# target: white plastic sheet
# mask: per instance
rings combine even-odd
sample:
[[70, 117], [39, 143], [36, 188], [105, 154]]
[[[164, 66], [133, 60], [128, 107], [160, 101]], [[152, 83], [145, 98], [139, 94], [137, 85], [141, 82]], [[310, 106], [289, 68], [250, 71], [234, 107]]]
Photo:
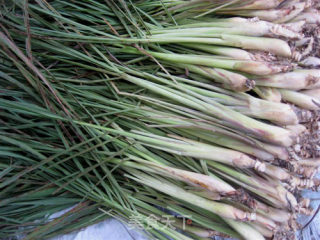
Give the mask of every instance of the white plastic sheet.
[[60, 236], [50, 239], [51, 240], [147, 240], [147, 237], [138, 231], [133, 229], [130, 229], [125, 225], [121, 222], [115, 219], [111, 218], [99, 223], [90, 226], [83, 229], [79, 231]]

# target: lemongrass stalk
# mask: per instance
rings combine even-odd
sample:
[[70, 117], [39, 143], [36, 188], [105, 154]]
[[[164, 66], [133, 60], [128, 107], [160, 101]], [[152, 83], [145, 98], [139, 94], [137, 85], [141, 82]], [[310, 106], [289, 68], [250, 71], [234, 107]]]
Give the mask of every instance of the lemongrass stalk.
[[[156, 148], [163, 149], [164, 151], [176, 153], [180, 155], [193, 157], [201, 159], [202, 158], [215, 161], [221, 161], [227, 164], [230, 164], [242, 168], [254, 168], [262, 172], [264, 168], [264, 164], [240, 152], [210, 145], [180, 137], [174, 136], [176, 138], [168, 138], [142, 132], [133, 131], [133, 133], [128, 133], [123, 131], [111, 130], [112, 132], [116, 132], [122, 135], [135, 138], [140, 140], [142, 144]], [[96, 129], [108, 129], [97, 126]], [[87, 126], [95, 126], [90, 124], [84, 124]], [[174, 175], [173, 168], [170, 172]], [[179, 177], [182, 177], [181, 172]], [[177, 174], [178, 172], [174, 173]]]
[[[274, 186], [265, 180], [259, 179], [246, 175], [228, 167], [220, 164], [218, 164], [211, 162], [207, 162], [207, 164], [211, 166], [215, 169], [219, 171], [216, 171], [224, 176], [223, 177], [236, 182], [235, 180], [239, 180], [238, 184], [243, 187], [250, 190], [252, 189], [256, 190], [255, 191], [256, 194], [260, 189], [267, 192], [270, 195], [274, 194], [275, 196], [277, 191], [275, 190]], [[253, 188], [248, 188], [248, 186], [252, 186]], [[230, 178], [226, 177], [230, 174]]]
[[177, 29], [162, 29], [152, 30], [151, 32], [153, 37], [157, 38], [165, 36], [170, 37], [188, 37], [215, 38], [219, 37], [220, 34], [227, 34], [256, 37], [260, 36], [260, 34], [255, 32], [255, 31], [252, 32], [246, 28], [238, 27], [239, 28], [233, 27], [199, 27], [189, 28], [182, 26], [181, 27], [183, 28]]
[[281, 102], [281, 95], [278, 89], [269, 87], [266, 87], [256, 86], [253, 90], [263, 99], [273, 102]]
[[[235, 12], [240, 16], [253, 17], [257, 17], [262, 20], [278, 23], [283, 23], [289, 21], [294, 18], [298, 16], [300, 13], [304, 11], [306, 5], [303, 1], [299, 3], [295, 3], [291, 5], [286, 6], [279, 9], [261, 10], [246, 10], [240, 11], [242, 10]], [[232, 11], [220, 11], [220, 13], [225, 14], [229, 14], [233, 15], [235, 13]]]
[[[299, 34], [288, 29], [283, 26], [269, 23], [263, 21], [264, 25], [269, 24], [272, 26], [267, 26], [268, 30], [264, 31], [260, 27], [264, 28], [261, 26], [250, 24], [246, 24], [246, 22], [242, 22], [245, 24], [239, 23], [241, 27], [213, 27], [207, 26], [209, 27], [201, 27], [187, 28], [181, 25], [182, 29], [176, 29], [172, 30], [168, 29], [162, 30], [155, 30], [151, 31], [154, 37], [157, 38], [166, 36], [167, 37], [187, 37], [210, 38], [216, 38], [221, 36], [221, 34], [235, 35], [253, 37], [260, 37], [264, 36], [273, 37], [285, 36], [292, 39], [301, 39], [303, 35]], [[243, 43], [245, 47], [243, 48], [251, 49], [248, 44]], [[247, 38], [243, 38], [244, 41], [247, 41]], [[208, 23], [208, 25], [216, 25], [214, 24]], [[255, 38], [248, 38], [253, 40]], [[225, 44], [228, 45], [227, 41]]]
[[256, 220], [255, 222], [260, 224], [264, 226], [268, 229], [271, 230], [275, 230], [277, 226], [275, 222], [267, 217], [264, 216], [258, 213], [256, 213]]
[[256, 157], [259, 159], [266, 161], [271, 161], [275, 158], [274, 157], [273, 155], [257, 147], [248, 144], [243, 142], [243, 141], [221, 134], [214, 132], [197, 131], [191, 130], [185, 129], [187, 130], [182, 130], [192, 135], [196, 136], [200, 138], [216, 144], [230, 148], [238, 151], [243, 152]]
[[301, 91], [302, 95], [303, 94], [316, 99], [319, 101], [320, 101], [320, 88], [315, 89], [305, 90]]
[[[188, 171], [184, 171], [177, 169], [167, 167], [163, 167], [163, 170], [165, 170], [164, 174], [169, 176], [173, 173], [178, 179], [196, 186], [199, 186], [205, 189], [194, 188], [188, 191], [190, 192], [208, 199], [213, 200], [220, 200], [224, 197], [235, 199], [235, 201], [241, 201], [242, 197], [246, 202], [248, 196], [241, 196], [244, 195], [242, 191], [236, 191], [233, 187], [211, 174], [210, 176], [199, 174], [192, 173]], [[277, 209], [277, 211], [260, 203], [256, 206], [261, 214], [266, 216], [271, 219], [278, 222], [282, 222], [287, 221], [290, 216], [287, 212], [282, 212]], [[212, 182], [217, 184], [217, 186], [213, 186], [208, 182]], [[222, 186], [220, 191], [218, 185]], [[157, 171], [159, 166], [156, 166]], [[255, 200], [255, 204], [257, 203]], [[278, 215], [275, 213], [279, 213]], [[193, 178], [196, 177], [196, 179]]]
[[296, 197], [281, 184], [278, 183], [278, 181], [276, 181], [276, 190], [278, 194], [278, 199], [283, 202], [283, 203], [287, 205], [284, 205], [283, 208], [287, 208], [289, 210], [295, 209], [298, 205], [298, 203]]
[[241, 49], [228, 47], [224, 47], [216, 46], [201, 44], [192, 44], [186, 43], [184, 44], [179, 44], [181, 45], [192, 48], [219, 55], [231, 58], [231, 59], [244, 60], [255, 60], [252, 54], [247, 51]]
[[[286, 71], [292, 66], [284, 65], [275, 65], [265, 62], [254, 61], [242, 60], [235, 60], [220, 58], [214, 58], [213, 56], [205, 55], [178, 54], [170, 53], [164, 53], [149, 51], [145, 51], [149, 54], [156, 58], [166, 61], [174, 63], [194, 64], [211, 67], [223, 68], [231, 70], [235, 70], [257, 75], [267, 75]], [[142, 54], [138, 50], [131, 48], [122, 48], [120, 51], [131, 53]]]
[[279, 89], [280, 92], [283, 100], [290, 102], [304, 109], [311, 110], [319, 110], [320, 106], [320, 101], [317, 99], [304, 94], [300, 92], [293, 91], [284, 89]]
[[[167, 209], [175, 212], [183, 216], [190, 216], [190, 219], [203, 227], [217, 231], [230, 237], [236, 238], [240, 238], [241, 237], [237, 232], [232, 230], [227, 223], [221, 221], [221, 218], [212, 213], [201, 208], [197, 207], [190, 206], [190, 204], [186, 204], [188, 205], [184, 207], [179, 203], [174, 204], [176, 205], [171, 204], [167, 204]], [[193, 210], [189, 210], [185, 208], [193, 208]]]
[[[246, 115], [249, 116], [260, 119], [268, 120], [280, 125], [293, 125], [298, 124], [299, 120], [295, 112], [289, 105], [281, 103], [277, 103], [259, 99], [251, 96], [247, 94], [234, 94], [235, 98], [229, 97], [229, 99], [222, 94], [217, 94], [211, 91], [204, 90], [190, 86], [182, 85], [194, 91], [216, 99], [213, 101], [221, 101], [222, 104], [229, 105], [233, 109]], [[237, 103], [237, 97], [240, 98]]]
[[153, 52], [149, 51], [148, 53], [157, 58], [162, 60], [171, 62], [175, 63], [194, 64], [210, 67], [219, 68], [224, 68], [230, 70], [234, 70], [247, 73], [258, 75], [267, 75], [287, 71], [289, 68], [289, 66], [280, 65], [276, 66], [265, 62], [252, 61], [244, 60], [235, 60], [216, 58], [206, 55], [200, 55], [178, 54], [173, 54]]
[[271, 121], [281, 125], [291, 125], [298, 124], [299, 120], [295, 112], [289, 105], [281, 103], [277, 103], [259, 99], [247, 95], [247, 99], [248, 103], [247, 108], [239, 107], [240, 108], [234, 107], [234, 109], [235, 109], [242, 113], [246, 115]]
[[225, 34], [217, 34], [209, 38], [203, 37], [189, 37], [181, 36], [177, 33], [170, 34], [159, 34], [152, 36], [150, 36], [146, 39], [127, 39], [121, 39], [121, 41], [143, 43], [184, 43], [205, 44], [220, 45], [234, 47], [239, 47], [245, 49], [264, 51], [272, 53], [281, 56], [287, 57], [291, 57], [291, 50], [288, 44], [284, 41], [279, 39], [262, 37], [254, 37], [237, 35]]
[[178, 64], [178, 66], [186, 67], [189, 71], [200, 74], [200, 75], [208, 78], [220, 83], [222, 83], [222, 86], [235, 91], [247, 91], [251, 89], [254, 85], [254, 81], [250, 80], [246, 77], [240, 74], [225, 70], [226, 69], [214, 68], [203, 67], [199, 66], [190, 64]]
[[269, 120], [278, 124], [283, 125], [293, 125], [298, 124], [299, 120], [295, 112], [289, 105], [281, 103], [277, 103], [263, 100], [253, 97], [251, 95], [243, 93], [230, 93], [231, 97], [227, 98], [228, 95], [221, 94], [206, 90], [190, 86], [184, 84], [180, 84], [184, 87], [209, 97], [215, 98], [215, 101], [219, 101], [221, 98], [221, 102], [231, 106], [235, 110], [240, 112], [246, 115], [262, 119]]
[[[213, 101], [217, 101], [221, 100], [222, 103], [232, 106], [233, 109], [242, 113], [249, 116], [262, 119], [269, 120], [278, 124], [283, 125], [293, 125], [299, 122], [298, 118], [295, 112], [289, 105], [281, 103], [276, 103], [259, 99], [244, 93], [230, 93], [231, 96], [226, 95], [207, 90], [200, 88], [187, 85], [188, 84], [181, 83], [180, 86], [198, 93], [202, 95], [207, 96], [214, 99]], [[168, 84], [174, 86], [173, 82], [168, 82]], [[210, 99], [206, 102], [211, 103]]]
[[271, 177], [277, 179], [281, 180], [282, 181], [289, 181], [289, 180], [294, 177], [288, 172], [283, 169], [283, 168], [269, 164], [266, 164], [266, 166], [265, 173]]
[[255, 177], [250, 177], [244, 174], [215, 162], [206, 162], [211, 166], [218, 170], [217, 172], [223, 176], [223, 177], [228, 179], [256, 194], [271, 202], [275, 207], [280, 208], [286, 208], [290, 209], [297, 206], [297, 202], [294, 196], [289, 192], [281, 185], [279, 183], [268, 181], [264, 179]]
[[[161, 113], [153, 115], [150, 110], [144, 117], [149, 117], [163, 123], [177, 125], [184, 129], [183, 131], [213, 143], [223, 146], [236, 150], [255, 156], [259, 159], [268, 161], [273, 159], [272, 155], [273, 156], [280, 159], [286, 160], [290, 157], [286, 148], [281, 146], [269, 144], [255, 139], [245, 139], [241, 137], [240, 138], [233, 134], [232, 135], [228, 132], [222, 130], [211, 125], [206, 125], [205, 123], [201, 123], [190, 122], [183, 120], [178, 117], [170, 116], [166, 116], [166, 118], [160, 117]], [[289, 131], [293, 132], [293, 135], [299, 136], [306, 128], [301, 125], [296, 125], [292, 126], [285, 126]], [[194, 131], [188, 130], [188, 128], [201, 129], [207, 131]], [[181, 78], [176, 78], [174, 79], [178, 80]]]
[[219, 193], [213, 192], [206, 190], [201, 189], [197, 188], [199, 189], [188, 189], [187, 191], [204, 198], [215, 201], [218, 201], [222, 199], [221, 195]]
[[291, 22], [301, 21], [305, 21], [306, 23], [313, 24], [318, 24], [320, 21], [320, 14], [319, 10], [318, 10], [314, 8], [308, 8], [303, 12], [293, 19], [292, 18]]
[[245, 212], [226, 204], [208, 200], [186, 191], [182, 188], [178, 186], [163, 179], [160, 180], [152, 177], [141, 172], [136, 171], [129, 168], [128, 172], [133, 175], [126, 174], [125, 176], [138, 182], [144, 185], [146, 185], [182, 201], [185, 201], [193, 205], [204, 209], [214, 213], [224, 218], [228, 218], [236, 220], [249, 221], [255, 221], [255, 214], [250, 214], [252, 213]]
[[299, 124], [295, 125], [288, 125], [284, 127], [289, 130], [295, 134], [295, 135], [300, 136], [307, 130], [306, 126], [305, 126], [302, 124]]
[[271, 207], [259, 201], [256, 201], [256, 207], [258, 212], [263, 215], [271, 219], [276, 222], [283, 223], [289, 221], [292, 216], [292, 214], [285, 210], [279, 210], [281, 209]]
[[265, 237], [269, 239], [269, 238], [271, 239], [272, 238], [274, 234], [273, 231], [270, 230], [256, 223], [250, 223], [251, 226], [259, 232]]
[[[183, 88], [191, 92], [193, 92], [194, 96], [204, 99], [202, 100], [208, 103], [212, 102], [211, 101], [211, 97], [215, 101], [220, 102], [227, 105], [242, 105], [241, 100], [239, 100], [232, 96], [232, 94], [227, 94], [231, 92], [230, 91], [224, 90], [218, 87], [212, 86], [209, 84], [204, 83], [179, 77], [171, 76], [163, 74], [159, 74], [157, 75], [166, 77], [166, 79], [162, 78], [158, 78], [150, 77], [152, 80], [156, 80], [173, 87], [179, 89]], [[181, 82], [178, 84], [172, 82], [172, 79], [176, 80]], [[202, 88], [207, 88], [210, 90], [204, 89]], [[194, 85], [195, 86], [190, 86], [191, 84]], [[190, 83], [190, 84], [186, 84], [186, 83]], [[210, 100], [209, 98], [205, 97], [210, 97]], [[170, 77], [171, 79], [168, 78]]]
[[150, 168], [155, 170], [154, 172], [158, 174], [163, 174], [170, 177], [183, 181], [191, 185], [200, 187], [208, 190], [214, 192], [216, 192], [222, 195], [233, 195], [236, 191], [232, 186], [228, 184], [216, 177], [212, 175], [212, 176], [205, 175], [198, 173], [193, 172], [180, 169], [149, 162], [139, 159], [132, 157], [132, 159], [137, 160], [150, 167]]
[[250, 132], [257, 136], [261, 136], [261, 138], [274, 143], [278, 143], [284, 146], [288, 146], [292, 145], [294, 137], [296, 136], [292, 136], [291, 133], [284, 129], [266, 124], [255, 120], [245, 116], [219, 104], [216, 102], [214, 107], [212, 104], [204, 104], [204, 102], [194, 99], [191, 101], [182, 96], [178, 95], [173, 91], [168, 91], [163, 87], [161, 87], [156, 84], [131, 76], [127, 75], [123, 75], [124, 78], [129, 81], [143, 87], [162, 95], [168, 97], [185, 105], [189, 105], [191, 107], [232, 123], [234, 123], [242, 128], [246, 131]]
[[[290, 157], [289, 156], [288, 152], [286, 148], [281, 146], [275, 145], [270, 144], [262, 142], [257, 142], [258, 146], [260, 147], [264, 150], [270, 153], [277, 158], [281, 159], [282, 160], [286, 160]], [[298, 135], [296, 132], [295, 134], [298, 136]]]
[[[180, 126], [181, 131], [182, 131], [199, 138], [216, 144], [222, 146], [226, 147], [243, 152], [256, 157], [261, 160], [270, 161], [274, 159], [274, 156], [282, 159], [284, 154], [280, 151], [272, 151], [272, 153], [269, 153], [270, 150], [266, 151], [264, 148], [265, 143], [260, 143], [256, 140], [252, 142], [252, 140], [245, 140], [236, 136], [226, 132], [223, 130], [207, 124], [203, 123], [196, 123], [184, 120], [179, 118], [179, 116], [174, 116], [159, 117], [162, 113], [154, 114], [150, 111], [143, 116], [150, 118], [154, 121], [165, 124], [173, 124], [173, 126]], [[285, 159], [287, 159], [287, 155], [285, 155]]]
[[245, 223], [238, 222], [233, 220], [225, 219], [226, 222], [241, 235], [244, 239], [249, 240], [263, 240], [265, 239], [261, 233], [249, 225]]
[[[237, 150], [257, 157], [260, 159], [268, 161], [273, 159], [272, 155], [273, 156], [286, 161], [289, 157], [287, 149], [284, 147], [265, 143], [255, 139], [251, 138], [243, 138], [244, 136], [237, 135], [219, 128], [203, 123], [196, 123], [193, 121], [189, 121], [183, 120], [177, 116], [172, 115], [168, 115], [165, 117], [160, 117], [164, 114], [159, 113], [153, 114], [150, 108], [147, 113], [146, 111], [143, 116], [149, 118], [153, 121], [155, 120], [159, 123], [170, 124], [174, 126], [178, 126], [186, 132], [187, 128], [191, 128], [203, 130], [207, 132], [199, 131], [188, 131], [188, 133], [195, 136], [214, 143], [218, 145], [225, 146], [232, 149]], [[301, 129], [302, 124], [297, 128], [295, 124], [294, 128], [286, 126], [294, 135], [299, 136], [305, 128]], [[219, 135], [218, 139], [215, 135]], [[193, 118], [194, 116], [190, 116]]]
[[[264, 142], [259, 141], [255, 139], [246, 140], [242, 138], [238, 138], [229, 134], [227, 134], [222, 131], [202, 124], [200, 125], [191, 123], [191, 125], [184, 122], [174, 120], [176, 121], [170, 123], [173, 123], [181, 126], [182, 131], [186, 132], [191, 135], [195, 136], [206, 141], [215, 143], [215, 144], [226, 147], [243, 152], [256, 157], [261, 160], [270, 161], [274, 158], [278, 158], [286, 161], [289, 157], [288, 150], [284, 147], [268, 144]], [[196, 129], [200, 129], [200, 131], [188, 130], [188, 128]], [[162, 119], [157, 115], [159, 119], [163, 122], [168, 122], [166, 120]], [[294, 132], [297, 136], [302, 132], [300, 131]], [[293, 130], [289, 127], [290, 131]]]
[[130, 170], [126, 170], [134, 176], [126, 175], [129, 178], [169, 195], [182, 201], [185, 201], [191, 204], [214, 213], [225, 219], [230, 219], [244, 221], [255, 221], [264, 225], [268, 228], [275, 229], [275, 224], [274, 222], [263, 217], [264, 216], [257, 215], [253, 213], [245, 212], [232, 206], [226, 204], [208, 200], [206, 199], [186, 191], [179, 187], [163, 179], [159, 180], [151, 177], [141, 172]]
[[292, 72], [276, 74], [264, 77], [255, 78], [256, 84], [259, 86], [265, 86], [270, 87], [283, 88], [293, 90], [309, 89], [320, 88], [320, 70], [314, 69], [300, 69]]
[[174, 29], [179, 33], [186, 29], [189, 29], [189, 33], [193, 34], [193, 30], [199, 31], [199, 34], [203, 34], [207, 32], [205, 29], [207, 29], [209, 33], [217, 33], [221, 30], [221, 33], [226, 33], [242, 35], [259, 37], [263, 36], [278, 37], [283, 37], [291, 39], [299, 39], [304, 36], [300, 33], [302, 30], [303, 21], [299, 22], [298, 26], [290, 26], [294, 24], [275, 24], [270, 22], [253, 19], [242, 18], [238, 17], [222, 19], [216, 19], [212, 21], [208, 22], [200, 21], [202, 22], [180, 25], [179, 24], [179, 28], [175, 27], [169, 27], [165, 29], [156, 29], [151, 31], [151, 33], [172, 33]]
[[[168, 147], [169, 152], [171, 148], [174, 152], [178, 152], [182, 155], [193, 157], [200, 159], [202, 158], [204, 159], [216, 161], [220, 162], [224, 162], [226, 164], [236, 166], [240, 168], [253, 168], [259, 171], [264, 171], [264, 163], [257, 161], [243, 153], [232, 150], [211, 145], [176, 136], [172, 136], [180, 140], [183, 144], [166, 143], [161, 141], [162, 139], [157, 142], [162, 142], [161, 145]], [[167, 138], [163, 138], [164, 141]]]

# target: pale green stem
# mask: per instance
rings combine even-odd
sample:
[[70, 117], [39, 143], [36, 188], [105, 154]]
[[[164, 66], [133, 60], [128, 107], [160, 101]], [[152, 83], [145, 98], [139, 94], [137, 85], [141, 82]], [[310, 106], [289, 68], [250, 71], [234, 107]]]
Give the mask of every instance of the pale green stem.
[[262, 37], [254, 37], [237, 35], [225, 34], [219, 34], [213, 35], [209, 37], [192, 37], [184, 36], [185, 34], [181, 35], [173, 33], [171, 34], [161, 34], [150, 36], [146, 39], [121, 39], [121, 41], [143, 43], [186, 43], [203, 44], [220, 45], [224, 46], [237, 47], [245, 49], [256, 50], [268, 52], [281, 56], [287, 57], [291, 57], [291, 50], [288, 44], [284, 41], [279, 39]]
[[320, 101], [320, 88], [315, 89], [305, 90], [301, 91], [301, 93], [313, 98], [318, 99], [316, 100]]
[[275, 74], [263, 77], [259, 77], [255, 78], [256, 84], [259, 86], [263, 86], [279, 88], [283, 88], [293, 90], [309, 89], [320, 88], [320, 70], [316, 69], [301, 69], [286, 73]]
[[228, 167], [215, 162], [210, 162], [206, 162], [211, 166], [218, 170], [218, 172], [228, 179], [238, 184], [248, 190], [255, 193], [271, 202], [275, 207], [280, 208], [285, 208], [297, 205], [297, 203], [293, 196], [278, 183], [265, 180], [261, 178], [257, 179], [257, 177], [251, 177], [237, 171]]
[[320, 108], [320, 102], [318, 99], [314, 98], [302, 93], [290, 90], [280, 89], [279, 90], [280, 92], [283, 100], [290, 102], [304, 109], [311, 110], [319, 110]]
[[226, 105], [235, 106], [232, 108], [246, 115], [261, 119], [263, 119], [271, 121], [281, 125], [294, 125], [299, 123], [298, 117], [294, 111], [289, 105], [281, 103], [272, 102], [256, 98], [244, 93], [232, 94], [236, 97], [240, 98], [239, 100], [230, 96], [199, 88], [190, 86], [186, 84], [180, 84], [184, 87], [205, 96], [211, 97], [216, 101], [220, 99], [223, 104]]
[[209, 200], [196, 195], [186, 191], [182, 188], [178, 186], [163, 179], [157, 179], [143, 173], [130, 169], [129, 168], [128, 172], [135, 176], [125, 175], [128, 177], [144, 185], [146, 185], [164, 193], [181, 201], [185, 201], [193, 205], [209, 211], [214, 213], [221, 217], [230, 219], [246, 221], [255, 220], [255, 217], [251, 213], [245, 212], [227, 204]]
[[263, 240], [265, 239], [262, 234], [249, 225], [250, 224], [235, 221], [230, 219], [224, 219], [224, 220], [245, 239], [248, 240]]
[[239, 91], [241, 92], [250, 90], [254, 85], [255, 84], [253, 80], [250, 80], [246, 77], [238, 73], [232, 72], [224, 69], [218, 68], [212, 68], [194, 65], [192, 64], [179, 64], [175, 63], [175, 66], [177, 66], [185, 68], [192, 72], [196, 73], [209, 79], [211, 79], [222, 84], [225, 88], [234, 90], [235, 91]]
[[289, 131], [285, 130], [285, 129], [270, 125], [260, 122], [234, 111], [229, 108], [217, 103], [213, 104], [207, 104], [197, 99], [189, 100], [185, 97], [183, 97], [179, 94], [175, 94], [173, 90], [169, 91], [164, 87], [132, 76], [126, 75], [122, 76], [129, 81], [153, 91], [159, 94], [170, 98], [181, 103], [181, 104], [188, 105], [198, 110], [202, 111], [219, 118], [235, 124], [235, 126], [242, 128], [247, 131], [261, 138], [274, 143], [279, 143], [285, 146], [290, 146], [292, 143], [294, 138]]
[[181, 45], [195, 49], [201, 50], [206, 52], [215, 54], [231, 58], [231, 59], [244, 60], [255, 60], [252, 54], [251, 54], [247, 51], [241, 49], [229, 47], [224, 47], [216, 46], [201, 44], [192, 44], [187, 43], [183, 44], [179, 44]]
[[[305, 7], [305, 3], [303, 2], [299, 2], [301, 3], [296, 3], [292, 6], [287, 6], [279, 9], [261, 10], [241, 10], [236, 12], [238, 16], [257, 17], [262, 20], [278, 23], [283, 23], [288, 21], [296, 17], [303, 11]], [[222, 11], [219, 13], [224, 14], [229, 14], [234, 15], [234, 11]]]
[[273, 102], [281, 102], [281, 95], [278, 89], [269, 87], [266, 87], [256, 86], [253, 90], [263, 99]]

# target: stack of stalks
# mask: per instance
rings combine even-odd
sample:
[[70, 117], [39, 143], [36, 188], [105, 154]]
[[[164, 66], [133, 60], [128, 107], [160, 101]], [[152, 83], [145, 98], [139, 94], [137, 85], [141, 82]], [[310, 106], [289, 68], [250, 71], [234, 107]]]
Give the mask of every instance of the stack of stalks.
[[[138, 222], [150, 239], [206, 239], [216, 236], [255, 240], [264, 239], [295, 239], [297, 230], [302, 227], [296, 222], [299, 214], [312, 216], [316, 210], [309, 208], [310, 200], [300, 197], [304, 189], [318, 190], [320, 180], [314, 177], [320, 164], [319, 125], [320, 89], [319, 1], [280, 0], [212, 1], [203, 0], [125, 1], [80, 0], [76, 1], [54, 0], [21, 1], [12, 0], [1, 3], [0, 28], [0, 156], [0, 238], [45, 239], [79, 229], [113, 216], [127, 223]], [[50, 218], [51, 214], [67, 208], [71, 209], [56, 219]], [[185, 225], [184, 218], [191, 220]]]

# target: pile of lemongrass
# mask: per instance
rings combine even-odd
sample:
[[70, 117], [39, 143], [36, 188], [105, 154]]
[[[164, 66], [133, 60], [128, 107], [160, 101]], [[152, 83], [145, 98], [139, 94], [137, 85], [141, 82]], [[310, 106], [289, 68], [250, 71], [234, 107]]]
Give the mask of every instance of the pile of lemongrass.
[[[9, 238], [21, 235], [28, 239], [45, 239], [81, 228], [113, 216], [127, 223], [137, 219], [150, 238], [163, 239], [204, 239], [215, 236], [230, 237], [241, 239], [295, 239], [295, 233], [300, 227], [296, 220], [299, 214], [312, 216], [315, 211], [309, 207], [310, 200], [301, 198], [301, 191], [305, 189], [318, 190], [320, 180], [314, 177], [320, 165], [319, 130], [320, 85], [318, 23], [312, 16], [317, 16], [319, 5], [316, 1], [265, 1], [261, 0], [233, 1], [118, 1], [40, 1], [33, 3], [14, 1], [1, 5], [0, 26], [0, 123], [0, 155], [4, 160], [0, 165], [0, 238]], [[72, 209], [52, 221], [48, 216], [67, 207]], [[192, 224], [185, 226], [180, 217], [192, 219]], [[168, 216], [173, 219], [173, 227], [166, 226]]]

